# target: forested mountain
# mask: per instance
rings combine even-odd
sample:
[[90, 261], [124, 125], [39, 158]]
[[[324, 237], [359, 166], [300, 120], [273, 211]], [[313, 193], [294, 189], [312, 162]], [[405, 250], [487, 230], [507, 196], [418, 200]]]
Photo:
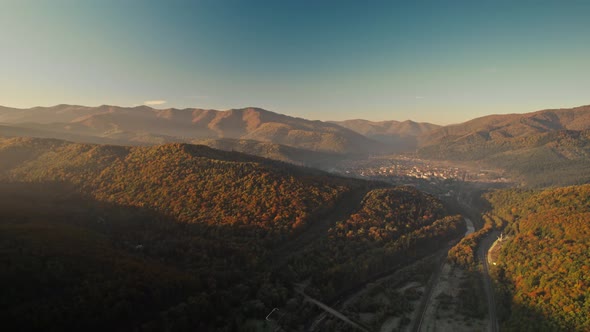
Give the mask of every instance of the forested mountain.
[[494, 115], [477, 119], [461, 124], [440, 128], [424, 139], [424, 144], [417, 153], [424, 158], [470, 161], [477, 161], [492, 167], [502, 168], [510, 172], [512, 176], [531, 186], [566, 185], [587, 183], [590, 179], [590, 147], [589, 143], [590, 115], [590, 105], [571, 109], [549, 110], [517, 115]]
[[62, 135], [66, 134], [114, 140], [113, 143], [123, 142], [129, 144], [148, 144], [172, 142], [189, 142], [193, 139], [212, 139], [225, 138], [255, 140], [290, 146], [315, 151], [346, 153], [364, 153], [384, 148], [381, 144], [353, 131], [334, 124], [291, 117], [257, 108], [234, 109], [225, 111], [198, 109], [155, 109], [145, 106], [132, 107], [130, 108], [104, 105], [97, 107], [91, 107], [68, 105], [58, 105], [53, 107], [37, 107], [29, 109], [13, 109], [4, 107], [0, 108], [0, 123], [8, 124], [50, 132]]
[[414, 152], [418, 146], [421, 137], [425, 136], [442, 126], [428, 123], [421, 123], [408, 120], [402, 122], [393, 120], [376, 122], [360, 119], [354, 119], [356, 120], [336, 121], [331, 122], [354, 131], [372, 139], [385, 143], [392, 147], [397, 152]]
[[[203, 146], [177, 144], [149, 147], [129, 147], [75, 144], [54, 140], [15, 138], [0, 142], [1, 170], [7, 180], [42, 182], [51, 181], [70, 182], [82, 187], [96, 199], [106, 200], [125, 205], [148, 207], [186, 222], [230, 223], [245, 224], [259, 223], [272, 232], [279, 232], [281, 227], [287, 233], [294, 229], [296, 219], [299, 226], [303, 226], [313, 214], [330, 206], [338, 196], [349, 189], [345, 184], [350, 181], [332, 177], [310, 169], [305, 170], [243, 154], [219, 151]], [[293, 179], [295, 175], [316, 177], [312, 179]]]
[[590, 240], [590, 185], [579, 186], [533, 191], [504, 190], [495, 192], [486, 196], [492, 207], [491, 215], [508, 225], [505, 231], [508, 238], [502, 244], [495, 271], [496, 286], [499, 291], [499, 309], [504, 315], [503, 328], [508, 331], [590, 331], [590, 319], [588, 313], [590, 309]]
[[535, 112], [518, 114], [490, 115], [475, 119], [459, 124], [444, 126], [429, 133], [424, 138], [424, 145], [438, 144], [455, 141], [464, 140], [468, 140], [470, 136], [477, 133], [483, 138], [494, 139], [523, 137], [558, 130], [581, 130], [590, 129], [590, 105], [567, 109], [557, 109], [543, 110]]
[[1, 298], [0, 309], [3, 324], [17, 330], [167, 330], [249, 330], [262, 323], [272, 308], [279, 307], [284, 314], [281, 323], [288, 329], [303, 325], [316, 309], [293, 292], [294, 283], [306, 282], [310, 293], [322, 300], [329, 301], [397, 264], [402, 264], [435, 250], [446, 240], [462, 233], [459, 218], [449, 217], [437, 199], [412, 189], [398, 188], [372, 190], [385, 184], [335, 177], [323, 172], [239, 153], [221, 151], [202, 146], [184, 144], [138, 147], [80, 144], [48, 139], [5, 138], [0, 141], [0, 205], [2, 236], [0, 240], [0, 280], [14, 287]]

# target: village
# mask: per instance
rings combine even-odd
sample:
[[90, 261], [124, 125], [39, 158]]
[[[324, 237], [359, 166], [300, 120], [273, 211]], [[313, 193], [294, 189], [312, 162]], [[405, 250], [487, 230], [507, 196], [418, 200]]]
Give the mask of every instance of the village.
[[432, 184], [451, 181], [496, 183], [509, 181], [500, 171], [494, 170], [482, 169], [473, 165], [461, 165], [453, 164], [443, 161], [434, 161], [421, 159], [405, 155], [396, 155], [394, 156], [370, 158], [365, 160], [357, 160], [344, 162], [339, 169], [335, 169], [335, 172], [348, 176], [393, 182], [398, 182], [411, 184], [416, 180], [432, 182]]

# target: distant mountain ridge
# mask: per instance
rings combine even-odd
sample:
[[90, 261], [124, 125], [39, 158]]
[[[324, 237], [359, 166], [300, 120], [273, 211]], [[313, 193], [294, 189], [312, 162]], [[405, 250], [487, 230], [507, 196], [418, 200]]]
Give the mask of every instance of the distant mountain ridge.
[[428, 134], [442, 126], [423, 122], [416, 122], [408, 120], [402, 122], [393, 120], [376, 122], [360, 119], [352, 119], [354, 120], [335, 121], [330, 122], [349, 129], [367, 137], [386, 144], [394, 146], [398, 152], [413, 152], [418, 147], [421, 137]]
[[590, 181], [590, 106], [583, 106], [569, 109], [545, 110], [523, 114], [491, 115], [471, 120], [464, 123], [440, 128], [423, 138], [422, 144], [418, 151], [419, 156], [430, 159], [477, 161], [488, 165], [505, 169], [529, 185], [539, 186], [581, 184]]
[[460, 140], [476, 133], [490, 139], [521, 137], [558, 130], [583, 130], [590, 129], [590, 105], [566, 109], [549, 109], [529, 113], [517, 114], [490, 115], [478, 118], [462, 123], [441, 127], [428, 134], [424, 137], [423, 145], [427, 145], [456, 140]]
[[519, 169], [519, 174], [535, 165], [544, 165], [552, 169], [559, 167], [569, 168], [567, 177], [571, 179], [577, 168], [570, 165], [587, 163], [589, 151], [587, 130], [590, 130], [590, 106], [582, 106], [569, 109], [551, 109], [521, 114], [488, 115], [459, 124], [445, 126], [409, 121], [387, 121], [375, 122], [361, 119], [342, 121], [312, 121], [280, 114], [253, 107], [222, 111], [196, 108], [184, 109], [155, 109], [147, 106], [129, 107], [107, 106], [91, 107], [71, 105], [59, 105], [51, 107], [36, 107], [28, 109], [0, 108], [0, 136], [25, 136], [62, 139], [86, 143], [129, 145], [149, 145], [169, 143], [196, 143], [230, 151], [237, 151], [292, 163], [328, 169], [344, 157], [416, 151], [421, 158], [478, 161], [506, 169]]
[[421, 136], [443, 126], [430, 123], [422, 122], [416, 122], [411, 120], [401, 121], [392, 120], [384, 121], [372, 121], [361, 119], [350, 119], [352, 120], [336, 121], [328, 121], [330, 122], [355, 131], [367, 136], [392, 134], [396, 134], [402, 136]]
[[156, 109], [146, 106], [130, 107], [106, 106], [92, 107], [69, 105], [58, 105], [53, 107], [38, 107], [27, 109], [17, 109], [0, 107], [0, 123], [65, 134], [106, 138], [118, 141], [140, 144], [149, 144], [179, 141], [190, 141], [194, 139], [243, 139], [270, 142], [313, 151], [345, 153], [357, 153], [383, 149], [381, 144], [353, 131], [331, 123], [296, 118], [256, 108], [246, 108], [221, 111], [206, 109]]

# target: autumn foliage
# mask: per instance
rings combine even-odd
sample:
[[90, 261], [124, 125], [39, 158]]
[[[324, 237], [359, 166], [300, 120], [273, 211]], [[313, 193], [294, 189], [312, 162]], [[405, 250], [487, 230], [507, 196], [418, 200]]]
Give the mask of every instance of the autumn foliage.
[[313, 315], [309, 305], [294, 292], [293, 284], [310, 281], [306, 291], [325, 301], [438, 249], [464, 232], [458, 216], [449, 216], [438, 199], [413, 189], [333, 176], [323, 172], [238, 153], [220, 151], [201, 146], [175, 144], [147, 147], [132, 147], [78, 144], [55, 140], [12, 138], [0, 140], [0, 277], [9, 288], [0, 299], [0, 316], [5, 326], [23, 330], [146, 331], [232, 331], [261, 320], [275, 307], [282, 308], [284, 326], [294, 330]]
[[517, 190], [499, 191], [491, 194], [487, 197], [493, 206], [493, 213], [510, 222], [507, 230], [510, 238], [500, 251], [498, 276], [499, 290], [507, 300], [510, 309], [504, 325], [508, 331], [585, 331], [590, 330], [590, 263], [590, 185], [585, 185], [537, 191], [521, 191]]

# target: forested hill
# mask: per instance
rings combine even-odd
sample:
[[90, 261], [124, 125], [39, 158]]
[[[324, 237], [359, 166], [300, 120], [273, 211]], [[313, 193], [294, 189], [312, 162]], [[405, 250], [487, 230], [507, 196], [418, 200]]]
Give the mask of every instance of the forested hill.
[[500, 295], [499, 312], [503, 313], [503, 330], [510, 331], [586, 331], [590, 330], [590, 238], [590, 185], [584, 185], [537, 191], [503, 190], [488, 194], [487, 199], [492, 206], [491, 216], [508, 224], [505, 233], [507, 237], [497, 259], [497, 267], [493, 270]]
[[148, 147], [132, 147], [80, 144], [48, 139], [10, 138], [0, 140], [0, 214], [0, 280], [12, 287], [0, 300], [0, 320], [12, 330], [85, 330], [89, 331], [124, 330], [226, 331], [256, 329], [275, 306], [284, 314], [281, 325], [288, 330], [301, 328], [315, 312], [315, 308], [294, 293], [293, 283], [308, 282], [307, 291], [326, 302], [397, 265], [408, 263], [441, 247], [445, 241], [462, 234], [460, 219], [450, 217], [437, 199], [410, 188], [375, 189], [385, 185], [332, 176], [322, 172], [234, 152], [225, 152], [201, 146], [176, 144]]
[[344, 193], [365, 184], [361, 181], [339, 178], [311, 169], [306, 169], [279, 162], [235, 152], [227, 152], [196, 145], [175, 144], [147, 147], [128, 147], [66, 143], [62, 141], [26, 138], [14, 138], [0, 141], [0, 170], [5, 179], [13, 181], [41, 182], [54, 181], [71, 183], [81, 188], [82, 192], [96, 199], [129, 206], [146, 207], [173, 217], [184, 222], [203, 222], [214, 224], [256, 225], [269, 234], [287, 234], [305, 226], [317, 214], [328, 209]]
[[524, 114], [494, 115], [472, 120], [459, 125], [448, 126], [438, 129], [423, 139], [423, 144], [418, 153], [421, 157], [435, 159], [476, 161], [489, 167], [497, 167], [507, 170], [511, 176], [530, 186], [539, 187], [558, 185], [584, 184], [590, 182], [590, 105], [570, 109], [548, 110]]

